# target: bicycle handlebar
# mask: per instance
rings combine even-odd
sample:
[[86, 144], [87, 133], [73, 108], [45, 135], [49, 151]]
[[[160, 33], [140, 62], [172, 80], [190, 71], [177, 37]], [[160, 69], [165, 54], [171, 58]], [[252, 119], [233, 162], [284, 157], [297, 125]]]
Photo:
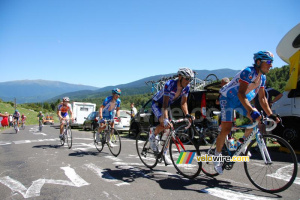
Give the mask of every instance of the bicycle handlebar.
[[[265, 124], [267, 124], [267, 122], [270, 122], [274, 124], [270, 127], [266, 127], [266, 131], [270, 131], [274, 130], [277, 126], [277, 125], [276, 121], [270, 118], [266, 117], [263, 119], [262, 118], [262, 122]], [[251, 129], [257, 126], [258, 125], [258, 121], [257, 121], [252, 124], [249, 125], [237, 126], [240, 127], [248, 129]]]
[[173, 120], [171, 120], [171, 123], [176, 124], [181, 122], [185, 122], [189, 124], [184, 128], [186, 129], [190, 128], [191, 124], [192, 125], [189, 120], [190, 119], [184, 118], [183, 119]]

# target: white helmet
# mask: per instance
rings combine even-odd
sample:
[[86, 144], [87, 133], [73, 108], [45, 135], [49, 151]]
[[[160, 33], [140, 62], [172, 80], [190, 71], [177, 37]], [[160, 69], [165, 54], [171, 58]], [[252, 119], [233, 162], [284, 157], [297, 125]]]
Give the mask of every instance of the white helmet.
[[70, 101], [69, 97], [65, 97], [64, 96], [63, 101], [65, 101], [69, 102]]
[[194, 77], [194, 73], [191, 69], [187, 68], [181, 68], [179, 69], [177, 74], [182, 76], [186, 78], [190, 78], [193, 79]]

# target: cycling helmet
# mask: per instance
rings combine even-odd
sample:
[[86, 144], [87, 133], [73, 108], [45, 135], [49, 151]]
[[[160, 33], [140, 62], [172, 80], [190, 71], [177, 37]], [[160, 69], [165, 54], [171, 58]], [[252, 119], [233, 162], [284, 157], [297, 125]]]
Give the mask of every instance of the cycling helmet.
[[19, 110], [15, 110], [15, 113], [19, 112], [17, 111]]
[[69, 97], [65, 97], [64, 96], [63, 101], [65, 101], [69, 102], [70, 101]]
[[274, 57], [273, 53], [272, 53], [269, 51], [260, 51], [256, 53], [255, 53], [253, 58], [255, 63], [256, 61], [257, 60], [272, 60], [273, 62], [273, 57]]
[[113, 94], [116, 94], [121, 95], [121, 90], [118, 88], [114, 88], [112, 91]]
[[177, 74], [182, 76], [186, 78], [190, 78], [193, 79], [194, 77], [194, 73], [191, 69], [187, 68], [180, 68], [177, 73]]
[[39, 113], [42, 113], [42, 111], [39, 111]]

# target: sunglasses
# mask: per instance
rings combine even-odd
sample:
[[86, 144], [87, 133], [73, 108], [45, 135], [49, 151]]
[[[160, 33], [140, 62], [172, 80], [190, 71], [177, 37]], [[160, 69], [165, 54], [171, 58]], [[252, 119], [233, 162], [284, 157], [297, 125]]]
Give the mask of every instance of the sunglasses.
[[271, 60], [261, 60], [261, 61], [266, 63], [269, 64], [269, 65], [273, 63], [273, 61]]
[[185, 77], [185, 80], [188, 81], [192, 81], [192, 78], [189, 78]]

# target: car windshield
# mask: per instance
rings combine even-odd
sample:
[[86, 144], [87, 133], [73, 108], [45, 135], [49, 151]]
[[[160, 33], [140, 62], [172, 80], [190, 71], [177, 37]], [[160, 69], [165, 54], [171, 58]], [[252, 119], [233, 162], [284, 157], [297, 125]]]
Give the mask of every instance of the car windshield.
[[[131, 117], [125, 112], [127, 111], [120, 111], [120, 117], [122, 118], [126, 118]], [[128, 110], [128, 112], [129, 112], [129, 111]]]

